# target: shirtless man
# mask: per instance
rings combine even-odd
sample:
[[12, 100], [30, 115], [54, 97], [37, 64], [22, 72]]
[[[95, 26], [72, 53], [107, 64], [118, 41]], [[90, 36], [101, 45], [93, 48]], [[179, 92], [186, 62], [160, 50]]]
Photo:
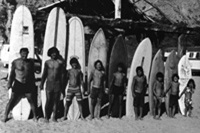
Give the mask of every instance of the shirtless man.
[[178, 74], [174, 74], [172, 77], [172, 81], [170, 86], [169, 87], [166, 91], [165, 94], [168, 93], [168, 90], [170, 95], [169, 106], [169, 117], [174, 118], [176, 108], [178, 107], [179, 91], [179, 85], [180, 85], [178, 81], [179, 79], [179, 78]]
[[[94, 114], [95, 106], [97, 106], [98, 111], [100, 110], [101, 106], [101, 101], [105, 87], [106, 84], [105, 79], [105, 73], [103, 65], [101, 61], [99, 60], [97, 60], [94, 64], [95, 69], [91, 74], [89, 78], [88, 90], [88, 94], [90, 94], [91, 101], [90, 112], [91, 114], [90, 119], [93, 119], [94, 118]], [[99, 119], [101, 118], [97, 115], [97, 118]], [[99, 112], [96, 113], [99, 114], [101, 113]], [[91, 84], [92, 82], [92, 86]]]
[[125, 66], [121, 63], [120, 62], [117, 66], [117, 73], [116, 71], [113, 75], [113, 78], [111, 82], [110, 89], [109, 93], [110, 93], [109, 99], [109, 103], [108, 114], [107, 114], [109, 119], [111, 113], [111, 109], [112, 110], [115, 97], [119, 97], [119, 118], [121, 118], [122, 112], [122, 105], [123, 95], [125, 94], [126, 86], [126, 76], [124, 72], [123, 66]]
[[34, 103], [33, 93], [35, 88], [35, 82], [34, 67], [34, 63], [31, 59], [27, 59], [28, 54], [29, 52], [27, 48], [21, 48], [20, 51], [20, 55], [21, 57], [13, 61], [12, 64], [10, 75], [7, 86], [8, 89], [12, 88], [12, 93], [6, 108], [4, 119], [3, 121], [6, 122], [8, 119], [8, 115], [9, 113], [20, 100], [25, 96], [30, 104], [32, 112], [33, 112], [33, 120], [35, 121], [37, 120], [36, 111], [36, 103]]
[[[159, 72], [156, 74], [156, 80], [154, 84], [153, 83], [153, 88], [154, 102], [153, 117], [155, 119], [160, 119], [161, 113], [161, 107], [162, 101], [164, 94], [164, 88], [163, 77], [164, 79], [163, 73]], [[156, 109], [158, 109], [158, 118], [156, 118]]]
[[145, 74], [144, 76], [143, 68], [139, 66], [139, 67], [136, 68], [136, 71], [137, 75], [133, 77], [132, 90], [132, 94], [134, 99], [134, 103], [132, 104], [134, 104], [135, 120], [139, 120], [138, 119], [142, 120], [143, 109], [144, 103], [144, 98], [147, 88], [147, 82]]
[[51, 119], [55, 122], [57, 122], [56, 112], [57, 112], [59, 100], [60, 100], [60, 95], [63, 88], [62, 87], [62, 82], [64, 71], [64, 62], [62, 58], [63, 57], [59, 58], [60, 57], [58, 49], [55, 47], [53, 47], [49, 49], [47, 55], [52, 58], [48, 60], [45, 63], [45, 64], [42, 77], [40, 87], [42, 91], [43, 89], [43, 87], [46, 80], [46, 97], [45, 112], [45, 116], [46, 122], [48, 122], [50, 118], [52, 110], [52, 106], [53, 108], [53, 119]]
[[74, 97], [75, 96], [76, 96], [78, 104], [81, 117], [82, 120], [84, 120], [82, 108], [82, 98], [81, 85], [84, 89], [83, 74], [80, 69], [80, 65], [77, 59], [78, 58], [73, 57], [72, 59], [71, 57], [70, 64], [72, 67], [71, 69], [67, 70], [66, 86], [68, 84], [69, 84], [68, 87], [69, 87], [67, 92], [66, 101], [64, 112], [64, 115], [63, 120], [66, 120], [67, 118], [68, 111]]

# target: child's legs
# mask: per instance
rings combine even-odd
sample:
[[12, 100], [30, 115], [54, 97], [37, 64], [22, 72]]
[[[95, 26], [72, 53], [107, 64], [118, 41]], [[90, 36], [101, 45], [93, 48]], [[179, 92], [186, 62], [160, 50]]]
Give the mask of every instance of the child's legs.
[[114, 96], [112, 93], [110, 96], [109, 94], [109, 104], [108, 111], [108, 115], [109, 117], [113, 106]]
[[72, 99], [74, 98], [74, 93], [70, 93], [68, 92], [67, 94], [65, 106], [64, 113], [64, 119], [67, 119], [67, 116], [69, 108], [72, 103]]
[[60, 99], [60, 94], [62, 93], [58, 92], [54, 92], [54, 96], [53, 107], [53, 119], [56, 120], [57, 118], [56, 117], [58, 106]]
[[101, 104], [101, 98], [97, 98], [97, 104], [96, 105], [97, 111], [96, 115], [98, 115], [95, 117], [99, 118], [100, 116]]
[[158, 98], [154, 97], [154, 102], [153, 115], [155, 119], [156, 115], [156, 109], [158, 108], [158, 104], [157, 99]]
[[139, 107], [140, 105], [139, 112], [139, 118], [142, 118], [143, 113], [144, 99], [144, 95], [140, 94], [140, 103]]
[[162, 102], [162, 98], [159, 98], [158, 101], [158, 107], [157, 105], [158, 109], [158, 117], [162, 116], [161, 115], [161, 108]]
[[79, 92], [78, 92], [75, 94], [77, 99], [78, 104], [80, 113], [81, 115], [82, 120], [83, 119], [83, 115], [82, 102], [82, 94], [80, 90]]
[[123, 117], [122, 116], [122, 105], [123, 95], [119, 95], [119, 118]]
[[133, 106], [134, 106], [135, 118], [136, 120], [138, 117], [139, 110], [140, 104], [140, 97], [138, 93], [135, 93], [136, 95], [134, 99]]
[[50, 115], [52, 111], [52, 104], [53, 96], [52, 92], [46, 90], [46, 98], [45, 111], [45, 117], [48, 121], [50, 119]]

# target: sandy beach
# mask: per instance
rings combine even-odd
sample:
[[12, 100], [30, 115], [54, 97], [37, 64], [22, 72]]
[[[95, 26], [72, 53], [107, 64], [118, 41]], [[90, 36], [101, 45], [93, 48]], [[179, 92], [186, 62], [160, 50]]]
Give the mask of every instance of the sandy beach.
[[[122, 119], [114, 118], [107, 119], [104, 115], [101, 120], [95, 119], [91, 121], [87, 119], [87, 116], [85, 121], [80, 120], [74, 121], [67, 120], [67, 121], [55, 123], [50, 121], [50, 123], [45, 123], [43, 118], [39, 118], [38, 122], [33, 122], [31, 119], [26, 121], [17, 121], [12, 119], [5, 123], [0, 122], [0, 133], [132, 133], [130, 132], [139, 133], [192, 133], [196, 133], [200, 131], [200, 96], [199, 98], [200, 92], [200, 77], [194, 77], [196, 84], [196, 88], [195, 92], [193, 96], [193, 107], [194, 107], [191, 118], [187, 117], [183, 117], [182, 115], [176, 114], [176, 119], [168, 118], [164, 112], [161, 118], [163, 120], [154, 120], [151, 116], [147, 114], [141, 122], [141, 120], [137, 121], [132, 117], [125, 117], [124, 115]], [[8, 93], [6, 87], [7, 81], [3, 80], [0, 80], [0, 119], [2, 120], [4, 115], [5, 107], [8, 101]], [[0, 70], [0, 78], [5, 77], [7, 69], [3, 68], [1, 63]]]

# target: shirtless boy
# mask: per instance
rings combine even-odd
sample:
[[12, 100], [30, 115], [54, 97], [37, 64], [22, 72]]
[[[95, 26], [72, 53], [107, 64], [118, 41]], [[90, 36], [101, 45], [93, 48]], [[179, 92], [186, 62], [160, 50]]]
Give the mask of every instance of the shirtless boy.
[[45, 64], [42, 77], [40, 87], [42, 91], [45, 82], [46, 80], [46, 97], [45, 112], [45, 116], [46, 122], [48, 122], [51, 116], [52, 108], [53, 106], [53, 116], [52, 120], [55, 122], [57, 122], [56, 112], [57, 112], [59, 100], [60, 100], [60, 96], [62, 89], [62, 82], [64, 67], [64, 63], [63, 59], [61, 59], [60, 60], [59, 55], [60, 57], [58, 49], [55, 47], [53, 47], [48, 50], [48, 56], [52, 58], [48, 60], [45, 63]]
[[193, 108], [192, 105], [192, 95], [194, 92], [196, 86], [194, 80], [192, 79], [191, 78], [188, 82], [188, 83], [186, 87], [180, 95], [180, 98], [184, 93], [185, 95], [185, 108], [186, 106], [185, 111], [185, 116], [187, 116], [187, 113], [189, 117], [191, 117], [192, 109]]
[[136, 68], [136, 71], [137, 75], [133, 77], [132, 90], [132, 94], [134, 99], [134, 103], [133, 103], [135, 115], [135, 120], [139, 120], [138, 119], [142, 120], [143, 108], [144, 102], [144, 98], [147, 88], [147, 82], [145, 74], [144, 76], [143, 68], [139, 66], [139, 67]]
[[[153, 114], [154, 119], [159, 119], [160, 119], [161, 113], [161, 107], [162, 101], [164, 94], [164, 88], [163, 77], [164, 79], [163, 73], [159, 72], [156, 74], [156, 80], [153, 86], [154, 103], [154, 107]], [[158, 117], [156, 118], [156, 109], [158, 109]]]
[[169, 87], [166, 91], [165, 94], [168, 93], [168, 90], [170, 95], [169, 106], [169, 117], [174, 118], [175, 112], [177, 107], [178, 107], [179, 91], [179, 81], [178, 83], [179, 78], [178, 74], [173, 74], [172, 79], [171, 85]]
[[110, 87], [110, 91], [109, 102], [108, 114], [107, 114], [109, 119], [111, 112], [111, 111], [113, 107], [114, 99], [116, 97], [120, 98], [119, 99], [119, 118], [123, 117], [122, 116], [122, 105], [123, 95], [125, 94], [126, 86], [126, 76], [124, 72], [123, 66], [125, 66], [121, 63], [120, 62], [117, 66], [117, 72], [114, 73], [113, 76]]
[[64, 115], [63, 120], [67, 120], [67, 117], [68, 111], [74, 97], [75, 96], [76, 96], [80, 112], [81, 117], [82, 121], [84, 119], [82, 109], [82, 97], [81, 86], [84, 87], [83, 78], [83, 73], [81, 71], [79, 66], [80, 66], [78, 61], [77, 58], [73, 57], [70, 61], [70, 65], [73, 67], [67, 71], [67, 77], [66, 81], [67, 83], [65, 84], [69, 84], [68, 87], [69, 87], [67, 92], [66, 101], [64, 112]]
[[[105, 81], [105, 73], [103, 65], [101, 61], [99, 60], [97, 60], [94, 64], [95, 69], [91, 74], [89, 78], [88, 94], [90, 94], [91, 100], [90, 112], [91, 114], [90, 119], [93, 119], [94, 117], [94, 111], [96, 105], [99, 111], [100, 110], [101, 106], [101, 102], [103, 94], [105, 87], [106, 82]], [[98, 119], [100, 119], [98, 115], [97, 118]], [[92, 82], [92, 86], [91, 84]], [[101, 112], [97, 112], [99, 113]]]
[[3, 121], [6, 122], [8, 119], [8, 114], [21, 99], [21, 98], [25, 96], [30, 104], [32, 112], [33, 112], [33, 120], [35, 121], [37, 120], [36, 111], [36, 106], [34, 102], [33, 94], [35, 87], [35, 82], [34, 67], [34, 63], [31, 59], [27, 59], [28, 54], [29, 52], [27, 48], [21, 48], [20, 51], [20, 55], [21, 57], [17, 59], [12, 62], [12, 66], [11, 70], [10, 75], [7, 86], [8, 89], [12, 88], [12, 93], [6, 108], [4, 119]]

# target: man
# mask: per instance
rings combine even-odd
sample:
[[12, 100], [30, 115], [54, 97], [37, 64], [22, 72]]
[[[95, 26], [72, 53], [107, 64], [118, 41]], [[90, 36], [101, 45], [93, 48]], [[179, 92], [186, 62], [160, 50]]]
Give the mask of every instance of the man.
[[31, 59], [27, 59], [28, 54], [29, 52], [27, 48], [21, 48], [20, 51], [20, 55], [21, 57], [17, 59], [12, 62], [12, 66], [11, 70], [10, 75], [7, 86], [8, 89], [12, 88], [12, 93], [6, 108], [4, 119], [3, 121], [6, 122], [8, 119], [8, 115], [9, 113], [13, 108], [21, 99], [22, 97], [26, 97], [27, 98], [29, 103], [30, 103], [31, 109], [33, 113], [33, 120], [35, 121], [37, 120], [36, 111], [36, 107], [33, 96], [34, 96], [35, 82], [34, 67], [34, 63]]
[[57, 48], [55, 47], [53, 47], [48, 50], [48, 56], [49, 56], [52, 58], [48, 60], [45, 63], [44, 69], [42, 77], [40, 87], [42, 91], [45, 82], [46, 80], [46, 97], [45, 114], [45, 118], [47, 123], [49, 121], [52, 110], [52, 104], [53, 106], [53, 119], [51, 119], [55, 122], [57, 122], [56, 113], [58, 108], [58, 104], [60, 99], [60, 95], [62, 90], [62, 81], [64, 72], [64, 61], [62, 58], [59, 54], [59, 52]]

